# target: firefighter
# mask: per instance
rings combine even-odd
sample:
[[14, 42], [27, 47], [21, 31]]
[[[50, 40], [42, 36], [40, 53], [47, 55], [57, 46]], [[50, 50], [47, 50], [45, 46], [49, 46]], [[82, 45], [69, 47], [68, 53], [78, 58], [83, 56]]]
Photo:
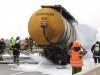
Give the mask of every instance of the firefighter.
[[9, 49], [12, 50], [13, 50], [13, 61], [15, 64], [19, 64], [19, 58], [21, 50], [19, 49], [21, 49], [20, 45], [20, 41], [18, 40], [16, 40], [16, 42], [14, 46], [11, 46], [13, 47]]
[[13, 36], [11, 36], [10, 41], [10, 46], [11, 48], [14, 44], [15, 43], [14, 40]]
[[4, 50], [6, 47], [6, 42], [5, 44], [4, 39], [3, 37], [0, 41], [0, 61], [3, 61], [2, 54], [3, 56]]
[[94, 62], [95, 64], [100, 63], [100, 42], [99, 41], [95, 41], [97, 42], [91, 47], [91, 51], [93, 54]]
[[24, 50], [28, 50], [29, 48], [29, 40], [27, 36], [24, 40]]
[[72, 49], [68, 51], [68, 53], [70, 56], [70, 64], [72, 68], [72, 75], [77, 73], [81, 71], [82, 71], [83, 61], [82, 57], [85, 55], [86, 55], [87, 52], [82, 46], [79, 42], [80, 41], [75, 41], [73, 44]]
[[29, 46], [31, 52], [33, 48], [33, 41], [31, 37], [29, 37]]

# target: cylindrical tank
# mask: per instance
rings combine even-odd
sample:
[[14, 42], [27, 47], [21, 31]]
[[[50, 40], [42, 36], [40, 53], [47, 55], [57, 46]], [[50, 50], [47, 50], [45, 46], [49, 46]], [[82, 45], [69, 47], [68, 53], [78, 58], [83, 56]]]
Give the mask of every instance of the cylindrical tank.
[[63, 7], [59, 6], [42, 6], [44, 7], [40, 9], [33, 13], [34, 14], [30, 17], [28, 25], [28, 31], [31, 38], [38, 44], [39, 44], [40, 47], [43, 48], [44, 52], [44, 56], [49, 59], [53, 62], [57, 64], [58, 64], [60, 60], [61, 63], [59, 64], [67, 64], [69, 58], [68, 57], [67, 52], [70, 48], [72, 45], [72, 41], [73, 43], [76, 39], [76, 32], [74, 27], [71, 22], [74, 20], [75, 20]]
[[[51, 8], [42, 8], [38, 10], [31, 16], [31, 17], [28, 24], [28, 30], [29, 34], [35, 42], [41, 45], [50, 45], [50, 42], [57, 45], [61, 45], [69, 43], [74, 41], [75, 39], [75, 30], [73, 26], [57, 11]], [[40, 26], [45, 25], [45, 28], [44, 29]], [[45, 32], [45, 36], [44, 34]]]

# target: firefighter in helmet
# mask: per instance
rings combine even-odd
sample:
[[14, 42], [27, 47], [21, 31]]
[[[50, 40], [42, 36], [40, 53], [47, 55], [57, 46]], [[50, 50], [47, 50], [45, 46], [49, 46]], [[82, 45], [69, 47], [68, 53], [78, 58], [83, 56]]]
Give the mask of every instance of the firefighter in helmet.
[[11, 36], [10, 41], [10, 47], [12, 47], [15, 43], [14, 38], [15, 37]]
[[74, 45], [72, 46], [71, 50], [68, 51], [68, 53], [70, 56], [70, 64], [72, 68], [72, 75], [77, 73], [81, 71], [82, 71], [83, 61], [82, 57], [88, 52], [82, 47], [82, 45], [78, 42], [80, 41], [76, 41], [72, 44]]
[[91, 52], [93, 53], [94, 63], [96, 64], [100, 63], [100, 42], [99, 41], [95, 41], [97, 42], [91, 47]]
[[10, 50], [13, 50], [13, 62], [17, 64], [19, 64], [19, 58], [21, 50], [19, 49], [21, 49], [20, 45], [20, 41], [18, 40], [17, 39], [15, 45], [10, 48]]

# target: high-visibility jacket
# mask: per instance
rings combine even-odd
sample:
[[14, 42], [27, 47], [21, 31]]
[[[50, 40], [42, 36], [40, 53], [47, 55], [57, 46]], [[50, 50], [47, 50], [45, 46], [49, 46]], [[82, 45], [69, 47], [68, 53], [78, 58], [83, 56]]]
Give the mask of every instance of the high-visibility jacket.
[[13, 46], [14, 44], [14, 39], [10, 39], [10, 46]]
[[76, 51], [72, 50], [70, 61], [71, 66], [74, 67], [82, 67], [83, 65], [83, 59], [79, 57], [80, 55], [80, 51]]

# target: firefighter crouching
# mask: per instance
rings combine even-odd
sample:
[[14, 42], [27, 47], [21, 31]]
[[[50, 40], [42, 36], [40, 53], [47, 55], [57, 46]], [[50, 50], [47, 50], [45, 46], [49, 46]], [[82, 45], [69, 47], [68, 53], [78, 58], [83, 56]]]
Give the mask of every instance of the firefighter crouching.
[[82, 46], [79, 42], [80, 41], [76, 41], [73, 43], [72, 50], [69, 50], [68, 53], [70, 56], [70, 62], [72, 69], [72, 75], [77, 73], [81, 71], [82, 71], [82, 66], [84, 65], [83, 62], [82, 56], [83, 58], [84, 54], [85, 56], [87, 52]]
[[19, 49], [21, 49], [20, 45], [20, 41], [18, 40], [17, 40], [14, 46], [11, 47], [10, 50], [13, 50], [13, 62], [17, 64], [18, 62], [19, 64], [19, 58], [21, 50]]

